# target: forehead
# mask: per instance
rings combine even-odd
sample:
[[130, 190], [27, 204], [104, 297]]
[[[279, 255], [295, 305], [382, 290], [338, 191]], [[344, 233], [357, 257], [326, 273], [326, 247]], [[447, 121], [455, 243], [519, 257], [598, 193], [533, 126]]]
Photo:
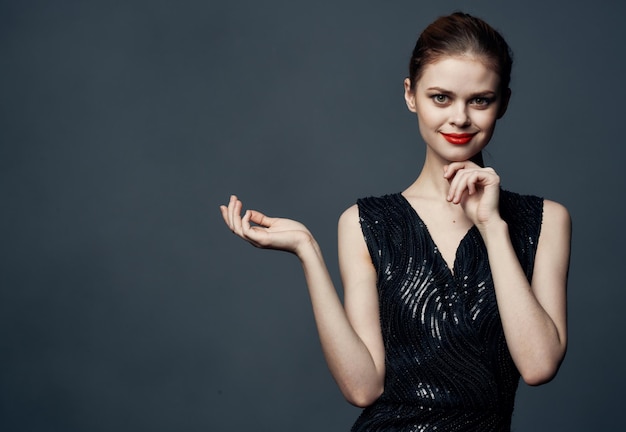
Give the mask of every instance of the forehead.
[[441, 58], [425, 67], [417, 83], [418, 89], [425, 90], [432, 87], [436, 87], [460, 94], [465, 93], [472, 93], [490, 91], [497, 92], [500, 79], [498, 74], [483, 61], [479, 58], [471, 56], [447, 56]]

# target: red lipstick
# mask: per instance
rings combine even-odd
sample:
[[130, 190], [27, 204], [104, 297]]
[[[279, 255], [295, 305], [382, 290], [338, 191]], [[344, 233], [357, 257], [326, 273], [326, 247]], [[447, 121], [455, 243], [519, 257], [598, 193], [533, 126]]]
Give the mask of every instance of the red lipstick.
[[451, 133], [441, 133], [444, 138], [450, 143], [456, 145], [463, 145], [468, 143], [473, 137], [476, 133], [463, 133], [459, 134]]

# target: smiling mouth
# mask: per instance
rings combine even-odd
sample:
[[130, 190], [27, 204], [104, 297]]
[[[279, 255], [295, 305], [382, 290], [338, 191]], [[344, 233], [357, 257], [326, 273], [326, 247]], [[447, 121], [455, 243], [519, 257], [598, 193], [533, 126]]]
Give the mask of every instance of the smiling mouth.
[[477, 133], [473, 133], [451, 134], [441, 133], [441, 134], [449, 143], [457, 145], [463, 145], [468, 143], [476, 134]]

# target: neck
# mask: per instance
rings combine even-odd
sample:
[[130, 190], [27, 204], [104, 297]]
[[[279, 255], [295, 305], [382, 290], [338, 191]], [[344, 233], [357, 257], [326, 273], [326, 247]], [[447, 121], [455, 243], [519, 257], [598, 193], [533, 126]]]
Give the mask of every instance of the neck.
[[443, 167], [439, 168], [425, 165], [424, 166], [420, 174], [413, 184], [406, 189], [405, 193], [408, 195], [414, 195], [437, 200], [444, 199], [446, 198], [449, 188], [449, 183], [443, 176]]
[[470, 157], [470, 161], [478, 165], [483, 168], [485, 167], [483, 156], [482, 152], [479, 152], [471, 158]]
[[[419, 195], [425, 197], [436, 199], [446, 199], [449, 188], [449, 181], [443, 177], [444, 167], [451, 162], [436, 158], [431, 155], [427, 154], [421, 173], [412, 185], [407, 188], [405, 192], [408, 195]], [[483, 157], [480, 151], [469, 160], [484, 168]]]

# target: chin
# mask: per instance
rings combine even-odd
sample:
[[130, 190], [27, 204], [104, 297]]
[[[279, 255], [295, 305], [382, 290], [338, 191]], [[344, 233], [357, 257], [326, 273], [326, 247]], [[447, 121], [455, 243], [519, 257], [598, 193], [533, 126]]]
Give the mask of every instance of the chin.
[[467, 153], [451, 155], [449, 157], [445, 158], [448, 162], [452, 163], [453, 162], [464, 162], [470, 160], [474, 158], [479, 157], [480, 153], [480, 152], [476, 153], [472, 152], [472, 153], [467, 152]]

